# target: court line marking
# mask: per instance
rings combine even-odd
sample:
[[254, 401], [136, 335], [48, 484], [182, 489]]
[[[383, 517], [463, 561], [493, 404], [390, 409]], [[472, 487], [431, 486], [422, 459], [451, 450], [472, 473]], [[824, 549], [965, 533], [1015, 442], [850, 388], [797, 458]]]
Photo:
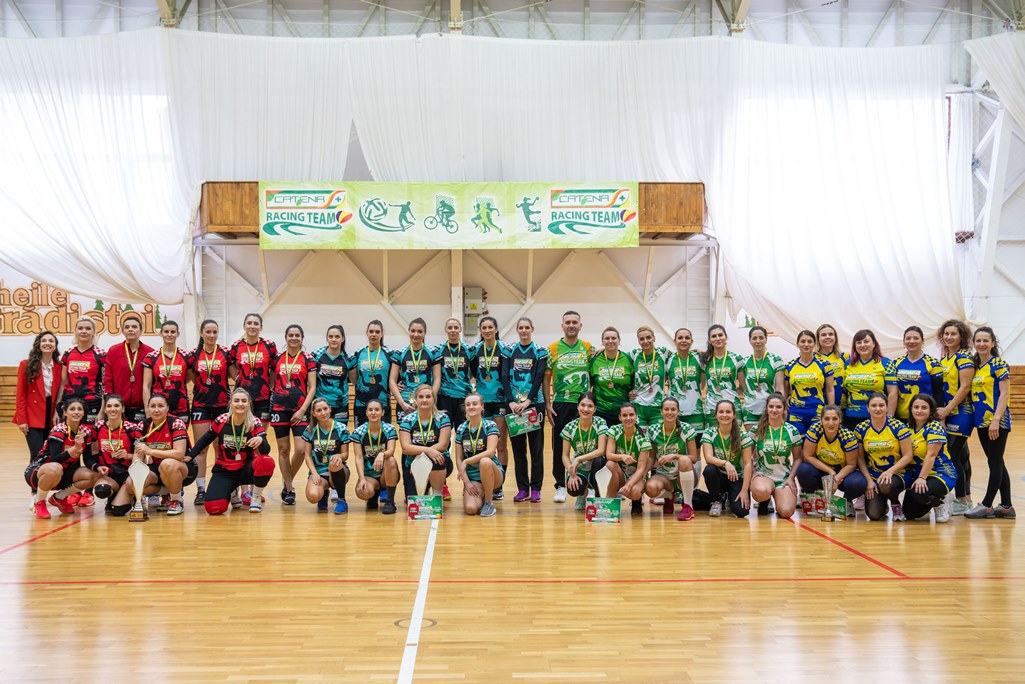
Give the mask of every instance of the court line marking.
[[425, 552], [415, 600], [408, 630], [399, 674], [397, 680], [398, 684], [408, 684], [412, 681], [422, 622], [434, 553], [439, 521], [435, 519], [432, 523]]
[[92, 518], [94, 514], [91, 512], [84, 512], [82, 517], [26, 540], [16, 544], [0, 550], [0, 556], [26, 545], [30, 544], [68, 528], [75, 526]]
[[787, 518], [787, 520], [797, 527], [805, 530], [840, 547], [857, 556], [872, 563], [881, 568], [901, 578], [908, 579], [907, 575], [876, 559], [821, 532], [792, 519]]
[[[598, 578], [573, 578], [551, 579], [530, 578], [462, 579], [435, 579], [432, 583], [439, 585], [559, 585], [582, 584], [605, 585], [662, 584], [778, 583], [865, 582], [893, 582], [897, 581], [932, 582], [997, 581], [1025, 581], [1025, 575], [1014, 576], [1002, 575], [980, 576], [905, 576], [888, 575], [875, 577], [857, 576], [818, 577], [710, 578], [636, 578], [620, 579]], [[350, 578], [270, 579], [202, 579], [198, 578], [172, 579], [36, 580], [0, 580], [0, 586], [56, 586], [213, 584], [419, 584], [419, 579]]]

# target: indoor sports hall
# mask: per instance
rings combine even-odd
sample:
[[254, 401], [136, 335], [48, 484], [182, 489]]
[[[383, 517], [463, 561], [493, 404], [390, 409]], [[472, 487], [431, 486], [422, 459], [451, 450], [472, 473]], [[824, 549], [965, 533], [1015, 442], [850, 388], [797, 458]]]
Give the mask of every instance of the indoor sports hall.
[[565, 682], [1024, 681], [1025, 538], [1014, 510], [1025, 498], [1025, 0], [0, 0], [0, 682]]

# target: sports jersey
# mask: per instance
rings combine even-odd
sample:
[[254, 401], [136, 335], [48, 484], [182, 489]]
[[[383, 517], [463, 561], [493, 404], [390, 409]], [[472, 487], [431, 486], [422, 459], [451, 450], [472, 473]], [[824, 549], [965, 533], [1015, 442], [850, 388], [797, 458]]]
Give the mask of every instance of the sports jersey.
[[[816, 357], [826, 363], [833, 373], [835, 400], [836, 403], [843, 404], [843, 386], [845, 381], [847, 365], [849, 364], [850, 358], [849, 354], [845, 352], [838, 353], [835, 349], [832, 353], [828, 355], [816, 353]], [[827, 404], [835, 402], [833, 396], [825, 398]]]
[[843, 392], [844, 394], [845, 416], [855, 418], [868, 418], [867, 404], [870, 395], [877, 392], [886, 396], [888, 387], [896, 385], [896, 377], [889, 359], [883, 358], [878, 360], [874, 359], [865, 364], [859, 359], [849, 361], [846, 367]]
[[[82, 455], [89, 453], [89, 447], [95, 440], [95, 434], [92, 428], [87, 424], [81, 424], [77, 431], [71, 431], [66, 422], [57, 423], [51, 430], [47, 442], [35, 458], [40, 464], [48, 462], [59, 463], [65, 471], [77, 467], [82, 461]], [[70, 456], [67, 450], [75, 445], [76, 439], [80, 434], [83, 438], [83, 452], [78, 456]]]
[[503, 376], [505, 395], [509, 402], [521, 402], [528, 399], [534, 404], [544, 404], [542, 389], [548, 354], [546, 349], [532, 342], [525, 347], [520, 343], [507, 345], [503, 355]]
[[[960, 371], [967, 368], [972, 369], [974, 376], [975, 364], [970, 354], [965, 350], [958, 350], [952, 354], [944, 355], [940, 360], [943, 371], [944, 394], [941, 405], [949, 404], [960, 388]], [[970, 390], [963, 400], [947, 417], [947, 430], [949, 434], [961, 436], [969, 436], [974, 425], [973, 413], [974, 409], [972, 392]]]
[[592, 344], [579, 339], [572, 345], [568, 345], [562, 338], [548, 346], [547, 370], [552, 373], [552, 402], [577, 403], [581, 395], [591, 390], [589, 370], [589, 363], [592, 352]]
[[483, 342], [476, 345], [471, 360], [471, 374], [476, 392], [480, 394], [485, 403], [494, 403], [506, 401], [503, 388], [501, 375], [502, 357], [505, 352], [505, 345], [497, 340], [489, 347]]
[[370, 422], [363, 422], [351, 433], [350, 442], [360, 445], [362, 452], [364, 475], [372, 477], [379, 477], [382, 472], [374, 469], [374, 463], [378, 455], [387, 451], [389, 442], [398, 439], [398, 433], [394, 426], [389, 423], [381, 423], [379, 433], [375, 436], [370, 430]]
[[629, 355], [617, 351], [613, 359], [609, 359], [603, 350], [591, 358], [589, 371], [591, 384], [595, 395], [597, 410], [605, 414], [617, 415], [621, 406], [629, 401], [629, 393], [634, 386], [635, 368]]
[[192, 449], [192, 453], [201, 452], [216, 438], [218, 442], [216, 453], [216, 464], [226, 470], [233, 471], [242, 469], [247, 461], [253, 458], [260, 447], [253, 448], [248, 446], [248, 441], [255, 437], [265, 436], [265, 428], [260, 418], [255, 418], [251, 429], [247, 430], [245, 425], [235, 425], [232, 421], [232, 414], [226, 413], [219, 416], [211, 422], [210, 429], [197, 443]]
[[660, 407], [665, 397], [666, 365], [669, 353], [664, 347], [655, 347], [649, 355], [638, 349], [630, 353], [634, 366], [634, 387], [638, 393], [633, 403], [638, 406]]
[[846, 454], [856, 451], [861, 443], [859, 437], [855, 432], [841, 426], [833, 439], [829, 439], [821, 422], [816, 422], [808, 430], [805, 436], [805, 442], [813, 444], [815, 448], [814, 456], [823, 463], [830, 466], [837, 470], [846, 465]]
[[791, 410], [805, 414], [818, 415], [825, 404], [831, 403], [832, 399], [825, 396], [825, 388], [826, 380], [834, 376], [832, 367], [821, 357], [816, 356], [807, 364], [803, 364], [798, 357], [788, 362], [784, 369], [785, 376], [790, 388], [789, 403]]
[[[143, 442], [148, 447], [159, 450], [172, 450], [176, 442], [184, 441], [187, 443], [189, 438], [185, 422], [179, 419], [169, 415], [167, 419], [158, 424], [154, 425], [152, 420], [148, 418], [141, 424], [139, 441]], [[164, 458], [154, 454], [153, 459], [158, 461]]]
[[798, 430], [791, 424], [784, 422], [780, 428], [773, 428], [767, 425], [763, 436], [759, 439], [753, 430], [750, 434], [755, 443], [754, 471], [773, 480], [777, 487], [782, 486], [790, 476], [793, 465], [793, 447], [802, 445], [804, 440]]
[[326, 475], [329, 471], [329, 462], [333, 456], [341, 453], [343, 446], [350, 441], [350, 435], [345, 424], [340, 421], [332, 420], [330, 426], [326, 429], [315, 423], [308, 426], [301, 436], [303, 440], [311, 444], [311, 457], [318, 475]]
[[[977, 368], [973, 379], [971, 392], [973, 401], [974, 420], [976, 428], [989, 427], [995, 410], [1001, 396], [999, 384], [1002, 380], [1009, 378], [1009, 367], [1001, 357], [992, 357], [988, 361], [982, 364]], [[1011, 415], [1009, 405], [1000, 420], [999, 427], [1007, 430], [1011, 430]]]
[[667, 367], [669, 394], [679, 402], [681, 416], [691, 416], [703, 413], [703, 402], [700, 389], [701, 379], [705, 372], [698, 355], [693, 351], [682, 357], [678, 351], [669, 357]]
[[756, 359], [753, 354], [746, 357], [742, 368], [744, 375], [744, 394], [743, 405], [745, 421], [752, 422], [756, 420], [764, 413], [768, 396], [775, 391], [775, 375], [784, 368], [784, 363], [779, 356], [771, 352], [767, 352], [761, 360]]
[[[917, 393], [934, 395], [934, 379], [942, 380], [943, 368], [939, 361], [927, 354], [917, 361], [909, 360], [906, 355], [900, 357], [893, 362], [893, 369], [898, 389], [898, 402], [895, 414], [897, 418], [905, 421], [909, 418], [911, 402]], [[941, 397], [934, 397], [939, 401]]]
[[[605, 421], [599, 416], [593, 416], [590, 428], [584, 431], [580, 426], [581, 418], [575, 418], [567, 424], [560, 434], [561, 438], [569, 442], [571, 446], [571, 458], [594, 451], [597, 447], [599, 437], [608, 433], [608, 427]], [[577, 474], [584, 478], [590, 473], [592, 461], [585, 461], [578, 464]]]
[[[62, 353], [61, 363], [68, 373], [68, 383], [64, 390], [63, 398], [80, 398], [87, 402], [97, 402], [102, 396], [102, 371], [106, 354], [102, 349], [92, 346], [81, 352], [76, 345]], [[60, 383], [55, 380], [55, 385]]]
[[861, 440], [865, 453], [866, 464], [873, 477], [877, 477], [890, 468], [901, 458], [900, 440], [911, 438], [911, 430], [901, 421], [888, 417], [882, 429], [877, 431], [872, 425], [871, 419], [864, 421], [855, 428], [855, 432]]
[[388, 383], [390, 372], [392, 352], [384, 346], [372, 351], [369, 347], [364, 347], [353, 356], [353, 365], [356, 370], [355, 406], [364, 407], [372, 398], [381, 401], [383, 406], [388, 407], [389, 395]]
[[173, 416], [188, 415], [187, 372], [187, 358], [177, 347], [172, 354], [168, 354], [161, 349], [156, 350], [148, 354], [143, 360], [143, 367], [152, 370], [151, 394], [160, 394], [167, 398], [169, 413]]
[[398, 368], [397, 382], [401, 388], [401, 395], [404, 401], [412, 405], [416, 388], [422, 384], [433, 385], [433, 375], [432, 368], [438, 361], [433, 348], [423, 346], [418, 350], [413, 350], [410, 345], [402, 349], [392, 351], [391, 360]]
[[241, 387], [249, 392], [253, 402], [264, 402], [270, 399], [274, 363], [277, 357], [277, 348], [274, 342], [260, 338], [255, 345], [249, 345], [244, 338], [236, 341], [230, 349], [230, 363], [238, 368], [238, 375], [236, 379], [236, 387]]
[[716, 411], [716, 404], [722, 400], [728, 400], [733, 402], [739, 416], [741, 407], [737, 387], [737, 379], [738, 371], [743, 365], [743, 357], [728, 350], [721, 360], [713, 355], [705, 367], [705, 372], [707, 376], [707, 394], [705, 404], [705, 411], [708, 416], [714, 416]]
[[688, 454], [688, 442], [699, 437], [697, 432], [691, 425], [678, 421], [672, 429], [667, 430], [663, 421], [658, 421], [647, 428], [646, 433], [652, 445], [652, 454], [653, 472], [673, 478], [679, 474], [680, 462], [676, 461], [667, 465], [658, 465], [658, 459], [663, 456], [671, 454], [677, 454], [684, 456]]
[[[98, 446], [97, 465], [106, 467], [117, 466], [127, 468], [132, 462], [132, 452], [134, 448], [134, 441], [142, 437], [141, 428], [139, 424], [122, 421], [121, 425], [115, 429], [111, 429], [105, 421], [97, 421], [95, 425], [96, 437], [96, 442]], [[115, 458], [113, 454], [123, 448], [127, 455], [123, 458]]]
[[193, 393], [193, 407], [208, 408], [219, 408], [226, 407], [229, 399], [228, 386], [228, 368], [230, 364], [230, 350], [217, 344], [213, 352], [206, 352], [202, 345], [187, 353], [186, 360], [187, 367], [194, 374]]
[[[403, 418], [399, 426], [399, 431], [409, 434], [412, 445], [430, 447], [436, 445], [440, 441], [441, 431], [447, 427], [451, 428], [451, 421], [448, 415], [442, 412], [434, 412], [430, 420], [426, 422], [421, 421], [418, 411], [414, 411]], [[412, 462], [413, 455], [405, 454], [405, 461]], [[447, 449], [442, 452], [445, 457], [449, 458], [449, 450]]]
[[327, 346], [321, 346], [310, 355], [317, 365], [317, 386], [315, 396], [327, 400], [333, 409], [348, 408], [349, 396], [349, 384], [348, 377], [349, 371], [352, 367], [350, 358], [340, 348], [338, 356], [331, 356]]
[[645, 451], [651, 451], [652, 445], [644, 430], [639, 427], [635, 427], [633, 436], [628, 439], [625, 433], [625, 427], [621, 423], [608, 427], [607, 433], [607, 439], [614, 441], [614, 453], [630, 455], [639, 462], [631, 466], [620, 465], [632, 473], [639, 463], [640, 459], [640, 454]]
[[[271, 398], [271, 411], [276, 413], [293, 412], [300, 408], [308, 395], [308, 374], [317, 370], [316, 361], [303, 350], [293, 355], [286, 350], [279, 354], [274, 365], [274, 383]], [[288, 421], [292, 416], [288, 416], [283, 419]]]
[[[707, 444], [712, 446], [713, 456], [731, 463], [740, 475], [743, 467], [743, 449], [754, 446], [754, 441], [746, 431], [740, 430], [740, 448], [734, 453], [731, 437], [722, 437], [719, 433], [718, 426], [713, 426], [706, 429], [702, 435], [701, 440], [702, 445]], [[725, 473], [725, 467], [719, 467], [720, 471]]]
[[[469, 421], [462, 422], [455, 431], [454, 440], [462, 446], [462, 459], [471, 458], [486, 450], [488, 437], [492, 435], [499, 436], [499, 430], [497, 424], [490, 420], [484, 418], [476, 428], [472, 428]], [[466, 466], [467, 477], [474, 481], [480, 481], [479, 464], [471, 464]], [[501, 468], [501, 465], [496, 453], [491, 456], [491, 460]]]
[[471, 375], [470, 360], [473, 356], [475, 345], [468, 345], [460, 341], [454, 345], [448, 342], [433, 347], [434, 356], [442, 366], [440, 394], [449, 398], [464, 399], [470, 392], [470, 379]]
[[[937, 421], [930, 421], [920, 429], [911, 429], [912, 450], [914, 457], [913, 464], [908, 467], [908, 471], [913, 478], [934, 476], [942, 480], [949, 491], [953, 489], [957, 481], [957, 474], [949, 455], [947, 444], [947, 434], [941, 423]], [[921, 472], [929, 445], [938, 443], [942, 445], [935, 457], [931, 471], [923, 476]]]

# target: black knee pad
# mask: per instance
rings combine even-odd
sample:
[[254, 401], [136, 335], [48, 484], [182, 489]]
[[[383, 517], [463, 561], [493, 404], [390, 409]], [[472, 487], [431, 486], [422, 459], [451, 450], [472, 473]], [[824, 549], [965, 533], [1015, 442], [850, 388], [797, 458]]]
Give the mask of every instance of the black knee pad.
[[112, 505], [110, 509], [111, 514], [116, 517], [123, 517], [132, 509], [132, 504], [127, 504], [123, 505]]
[[108, 484], [102, 483], [94, 487], [94, 494], [97, 498], [102, 499], [108, 499], [113, 493], [112, 487]]

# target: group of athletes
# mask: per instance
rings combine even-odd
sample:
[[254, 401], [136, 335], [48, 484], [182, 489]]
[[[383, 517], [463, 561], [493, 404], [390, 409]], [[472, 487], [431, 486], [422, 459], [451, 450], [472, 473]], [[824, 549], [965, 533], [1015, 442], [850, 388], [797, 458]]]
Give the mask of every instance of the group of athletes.
[[[766, 349], [767, 331], [758, 325], [748, 331], [749, 354], [728, 349], [726, 328], [713, 324], [700, 352], [689, 329], [676, 330], [673, 350], [656, 346], [652, 328], [640, 327], [635, 351], [620, 351], [620, 331], [604, 328], [599, 349], [580, 338], [581, 316], [572, 310], [562, 316], [562, 338], [546, 347], [536, 344], [530, 318], [517, 320], [515, 342], [500, 341], [495, 318], [481, 318], [478, 343], [464, 343], [460, 320], [447, 320], [443, 345], [426, 346], [427, 325], [419, 317], [408, 325], [408, 345], [386, 348], [382, 322], [367, 324], [365, 346], [350, 354], [342, 325], [328, 326], [324, 345], [308, 353], [301, 325], [287, 326], [282, 349], [264, 336], [259, 314], [245, 316], [243, 336], [227, 348], [219, 343], [219, 325], [211, 319], [201, 323], [201, 342], [191, 351], [178, 348], [179, 325], [164, 321], [159, 350], [140, 342], [141, 320], [131, 312], [120, 321], [125, 340], [105, 351], [94, 346], [95, 326], [88, 316], [76, 322], [75, 345], [60, 355], [55, 334], [40, 332], [19, 371], [17, 423], [26, 434], [31, 461], [25, 472], [37, 518], [50, 518], [48, 505], [66, 514], [102, 498], [115, 517], [127, 514], [137, 497], [148, 496], [151, 508], [182, 514], [185, 486], [198, 485], [194, 502], [213, 516], [244, 507], [257, 514], [265, 503], [264, 490], [276, 469], [281, 472], [281, 503], [295, 505], [295, 479], [306, 465], [305, 498], [322, 510], [347, 513], [346, 488], [355, 469], [355, 494], [371, 509], [394, 515], [400, 479], [406, 497], [419, 493], [409, 466], [422, 454], [430, 460], [429, 488], [450, 500], [447, 479], [456, 471], [466, 515], [495, 516], [512, 450], [518, 502], [541, 502], [545, 422], [551, 423], [555, 502], [573, 496], [582, 510], [589, 492], [631, 501], [631, 514], [642, 514], [645, 497], [682, 521], [693, 519], [695, 509], [744, 517], [757, 505], [758, 514], [794, 515], [799, 490], [829, 496], [838, 492], [871, 520], [948, 518], [1015, 518], [1004, 452], [1011, 425], [1008, 370], [991, 329], [948, 320], [936, 333], [939, 355], [925, 354], [926, 336], [916, 325], [904, 331], [905, 355], [885, 359], [871, 330], [856, 332], [850, 353], [840, 350], [835, 329], [827, 324], [797, 335], [798, 356], [787, 362]], [[975, 428], [990, 470], [984, 498], [973, 504], [968, 439]], [[127, 471], [135, 459], [150, 465], [144, 492], [136, 492]], [[212, 445], [216, 457], [207, 483], [206, 454]], [[610, 482], [602, 492], [597, 474], [606, 468]], [[25, 417], [44, 414], [47, 425]]]

